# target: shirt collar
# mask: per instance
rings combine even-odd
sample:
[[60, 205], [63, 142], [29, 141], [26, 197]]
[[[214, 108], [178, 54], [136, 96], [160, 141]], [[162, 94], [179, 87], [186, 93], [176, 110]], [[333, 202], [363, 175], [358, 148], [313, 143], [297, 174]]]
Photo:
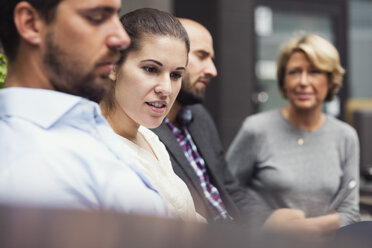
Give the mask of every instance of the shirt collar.
[[172, 132], [172, 133], [176, 135], [179, 135], [183, 132], [180, 130], [175, 126], [173, 124], [166, 116], [164, 119], [164, 121], [165, 123]]
[[72, 108], [81, 102], [85, 102], [94, 107], [99, 112], [99, 108], [97, 104], [84, 98], [64, 93], [51, 90], [29, 88], [13, 87], [0, 90], [0, 119], [6, 117], [13, 116], [28, 120], [44, 128], [48, 129]]
[[165, 124], [168, 126], [174, 135], [182, 137], [185, 135], [185, 129], [187, 129], [187, 127], [193, 120], [192, 110], [187, 107], [183, 107], [179, 112], [176, 117], [176, 119], [180, 125], [180, 129], [178, 128], [166, 117], [164, 119]]
[[193, 119], [192, 112], [188, 107], [185, 107], [181, 109], [177, 115], [176, 119], [181, 125], [182, 126], [187, 126], [191, 123]]

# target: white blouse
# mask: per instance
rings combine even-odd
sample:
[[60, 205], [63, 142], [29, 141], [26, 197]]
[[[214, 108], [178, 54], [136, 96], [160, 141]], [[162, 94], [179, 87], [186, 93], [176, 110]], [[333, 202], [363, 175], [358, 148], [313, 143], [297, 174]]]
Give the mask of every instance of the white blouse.
[[163, 143], [159, 139], [157, 135], [150, 130], [142, 126], [141, 125], [138, 131], [142, 135], [156, 155], [156, 157], [151, 153], [129, 140], [121, 136], [121, 139], [134, 159], [139, 169], [151, 182], [163, 197], [168, 207], [170, 213], [172, 217], [188, 220], [197, 220], [202, 221], [205, 219], [196, 212], [192, 197], [186, 185], [174, 172], [170, 160], [169, 155]]

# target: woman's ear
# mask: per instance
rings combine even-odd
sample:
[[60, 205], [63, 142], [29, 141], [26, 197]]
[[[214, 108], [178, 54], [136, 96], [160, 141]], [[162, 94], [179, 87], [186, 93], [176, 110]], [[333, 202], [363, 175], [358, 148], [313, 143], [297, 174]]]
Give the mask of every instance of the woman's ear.
[[42, 39], [42, 34], [41, 30], [45, 22], [40, 16], [39, 14], [33, 6], [27, 2], [23, 1], [16, 5], [14, 12], [14, 22], [17, 30], [20, 36], [27, 42], [33, 45], [37, 45], [41, 43]]
[[113, 69], [110, 73], [109, 75], [109, 79], [113, 80], [111, 81], [116, 81], [117, 79], [117, 65], [114, 65]]

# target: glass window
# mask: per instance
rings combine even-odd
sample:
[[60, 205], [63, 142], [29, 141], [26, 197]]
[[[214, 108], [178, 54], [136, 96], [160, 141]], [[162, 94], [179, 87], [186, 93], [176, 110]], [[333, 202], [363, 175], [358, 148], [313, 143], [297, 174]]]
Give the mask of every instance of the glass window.
[[372, 1], [360, 0], [353, 0], [349, 2], [349, 14], [350, 18], [349, 25], [350, 30], [349, 33], [349, 60], [350, 98], [372, 98], [372, 25]]

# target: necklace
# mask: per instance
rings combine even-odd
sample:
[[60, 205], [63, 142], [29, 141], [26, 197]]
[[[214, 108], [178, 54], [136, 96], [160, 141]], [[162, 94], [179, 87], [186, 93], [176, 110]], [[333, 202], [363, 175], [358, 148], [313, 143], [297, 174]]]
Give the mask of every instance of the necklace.
[[324, 124], [325, 118], [324, 114], [322, 114], [321, 112], [320, 117], [316, 122], [311, 128], [307, 128], [303, 129], [299, 127], [299, 126], [295, 124], [295, 121], [291, 121], [290, 114], [288, 108], [283, 108], [282, 111], [281, 111], [284, 118], [290, 125], [296, 129], [297, 136], [296, 140], [298, 145], [301, 146], [303, 146], [308, 138], [309, 135], [314, 131], [318, 129]]
[[309, 141], [314, 134], [315, 133], [321, 128], [322, 128], [325, 122], [325, 117], [324, 115], [318, 126], [310, 130], [306, 130], [296, 127], [294, 127], [296, 131], [295, 131], [297, 135], [296, 139], [297, 143], [299, 146], [303, 146], [306, 142], [310, 142]]
[[296, 128], [297, 137], [296, 138], [297, 143], [299, 146], [303, 146], [305, 143], [306, 141], [307, 143], [310, 137], [313, 132], [308, 130], [302, 130], [298, 128]]

